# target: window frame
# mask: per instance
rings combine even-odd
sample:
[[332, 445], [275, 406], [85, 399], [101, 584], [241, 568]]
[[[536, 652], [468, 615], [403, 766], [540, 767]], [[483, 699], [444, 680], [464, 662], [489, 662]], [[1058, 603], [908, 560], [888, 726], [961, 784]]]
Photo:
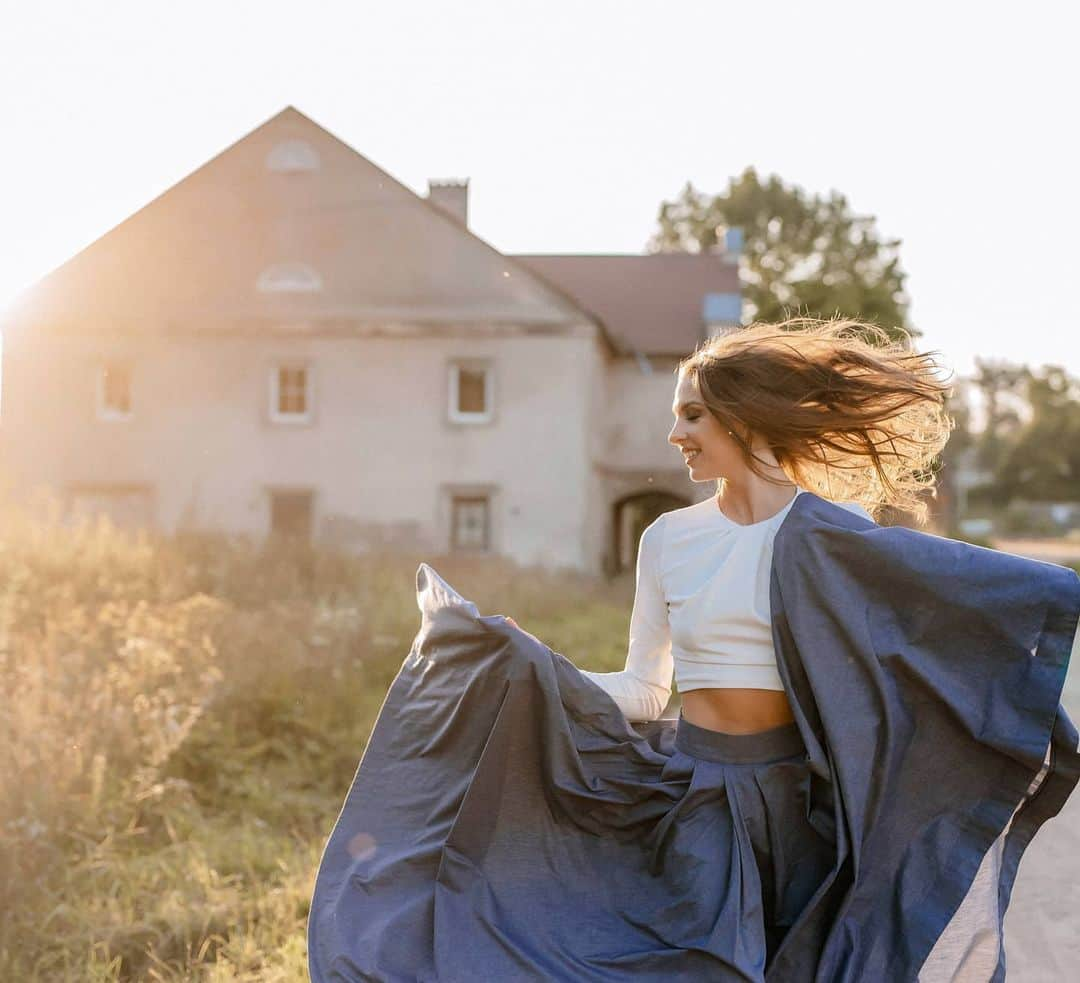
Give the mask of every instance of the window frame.
[[[309, 359], [299, 358], [283, 358], [272, 361], [268, 371], [267, 387], [267, 417], [270, 423], [289, 426], [310, 425], [314, 422], [315, 381], [313, 365]], [[304, 370], [304, 395], [305, 409], [303, 413], [283, 412], [279, 409], [281, 396], [280, 379], [282, 370], [298, 370]]]
[[[134, 415], [133, 383], [134, 373], [134, 365], [132, 359], [122, 358], [111, 358], [100, 361], [97, 365], [96, 382], [96, 405], [97, 419], [105, 421], [124, 421], [131, 420]], [[109, 369], [114, 366], [123, 366], [127, 374], [127, 389], [126, 393], [128, 409], [124, 411], [107, 406], [105, 401], [106, 395], [106, 377]]]
[[[456, 551], [461, 555], [498, 555], [501, 551], [504, 532], [502, 515], [504, 490], [498, 482], [455, 482], [440, 482], [438, 501], [438, 524], [440, 539], [447, 554]], [[465, 546], [455, 547], [454, 519], [455, 515], [455, 498], [482, 498], [487, 500], [486, 549]]]
[[[450, 493], [449, 550], [454, 554], [490, 554], [493, 550], [493, 517], [493, 497], [491, 493], [483, 491], [455, 491]], [[483, 544], [479, 546], [460, 543], [457, 541], [458, 529], [456, 521], [458, 503], [482, 502], [484, 506], [483, 529]]]
[[[458, 358], [448, 362], [447, 417], [449, 422], [457, 424], [486, 424], [494, 421], [494, 404], [495, 396], [494, 365], [490, 360], [480, 359]], [[481, 412], [460, 411], [459, 407], [460, 385], [460, 373], [463, 369], [469, 371], [482, 371], [484, 375], [484, 400], [486, 409]]]
[[318, 524], [319, 494], [318, 489], [311, 485], [285, 484], [270, 484], [264, 486], [266, 509], [266, 518], [265, 535], [267, 539], [284, 534], [283, 531], [275, 531], [273, 525], [275, 496], [305, 496], [308, 503], [308, 524], [307, 539], [300, 538], [311, 545], [316, 541]]
[[[114, 496], [136, 498], [143, 504], [145, 521], [136, 522], [133, 526], [122, 523], [116, 523], [110, 514], [108, 519], [119, 529], [155, 529], [158, 523], [158, 489], [154, 483], [141, 481], [86, 481], [76, 480], [66, 482], [62, 487], [63, 523], [70, 525], [75, 523], [79, 512], [78, 505], [80, 498], [87, 495], [101, 500]], [[94, 510], [90, 513], [81, 513], [84, 517], [88, 515], [96, 516], [104, 514], [108, 515], [108, 511]]]

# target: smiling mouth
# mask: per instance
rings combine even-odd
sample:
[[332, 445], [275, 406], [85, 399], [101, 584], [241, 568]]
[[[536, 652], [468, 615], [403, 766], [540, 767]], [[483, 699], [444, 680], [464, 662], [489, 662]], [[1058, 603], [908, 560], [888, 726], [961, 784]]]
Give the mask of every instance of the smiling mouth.
[[689, 464], [700, 455], [700, 450], [695, 450], [690, 452], [684, 452], [684, 457], [685, 463]]

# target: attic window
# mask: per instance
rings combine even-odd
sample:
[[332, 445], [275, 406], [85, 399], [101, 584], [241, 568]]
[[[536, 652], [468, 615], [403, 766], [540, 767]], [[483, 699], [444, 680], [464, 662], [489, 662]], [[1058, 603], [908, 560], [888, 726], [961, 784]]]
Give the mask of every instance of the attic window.
[[257, 289], [263, 292], [316, 292], [322, 289], [322, 278], [307, 265], [300, 263], [280, 263], [267, 268], [258, 278]]
[[318, 170], [320, 166], [320, 159], [318, 154], [310, 144], [301, 140], [288, 140], [275, 145], [268, 154], [266, 160], [267, 169], [274, 172], [306, 172]]

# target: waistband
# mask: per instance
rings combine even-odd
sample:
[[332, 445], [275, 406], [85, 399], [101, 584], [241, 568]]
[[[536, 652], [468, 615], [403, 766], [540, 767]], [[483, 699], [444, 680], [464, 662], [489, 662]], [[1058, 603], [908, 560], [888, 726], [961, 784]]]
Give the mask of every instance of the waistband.
[[674, 742], [676, 748], [689, 756], [711, 761], [741, 763], [760, 763], [805, 754], [806, 748], [795, 721], [762, 731], [742, 734], [717, 731], [694, 724], [685, 719], [680, 709]]

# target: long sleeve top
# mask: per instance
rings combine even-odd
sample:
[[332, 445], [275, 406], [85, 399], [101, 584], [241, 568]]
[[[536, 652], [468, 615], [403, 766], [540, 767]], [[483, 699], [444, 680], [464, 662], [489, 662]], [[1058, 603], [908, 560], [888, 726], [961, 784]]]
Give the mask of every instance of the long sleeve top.
[[[670, 697], [673, 676], [681, 693], [704, 687], [739, 687], [783, 690], [773, 645], [769, 596], [773, 538], [802, 488], [782, 510], [764, 521], [748, 524], [734, 523], [721, 510], [715, 496], [688, 507], [661, 514], [641, 535], [636, 564], [636, 583], [625, 668], [615, 672], [581, 671], [610, 695], [629, 720], [651, 720], [660, 717]], [[836, 503], [870, 519], [865, 509], [854, 503]]]

